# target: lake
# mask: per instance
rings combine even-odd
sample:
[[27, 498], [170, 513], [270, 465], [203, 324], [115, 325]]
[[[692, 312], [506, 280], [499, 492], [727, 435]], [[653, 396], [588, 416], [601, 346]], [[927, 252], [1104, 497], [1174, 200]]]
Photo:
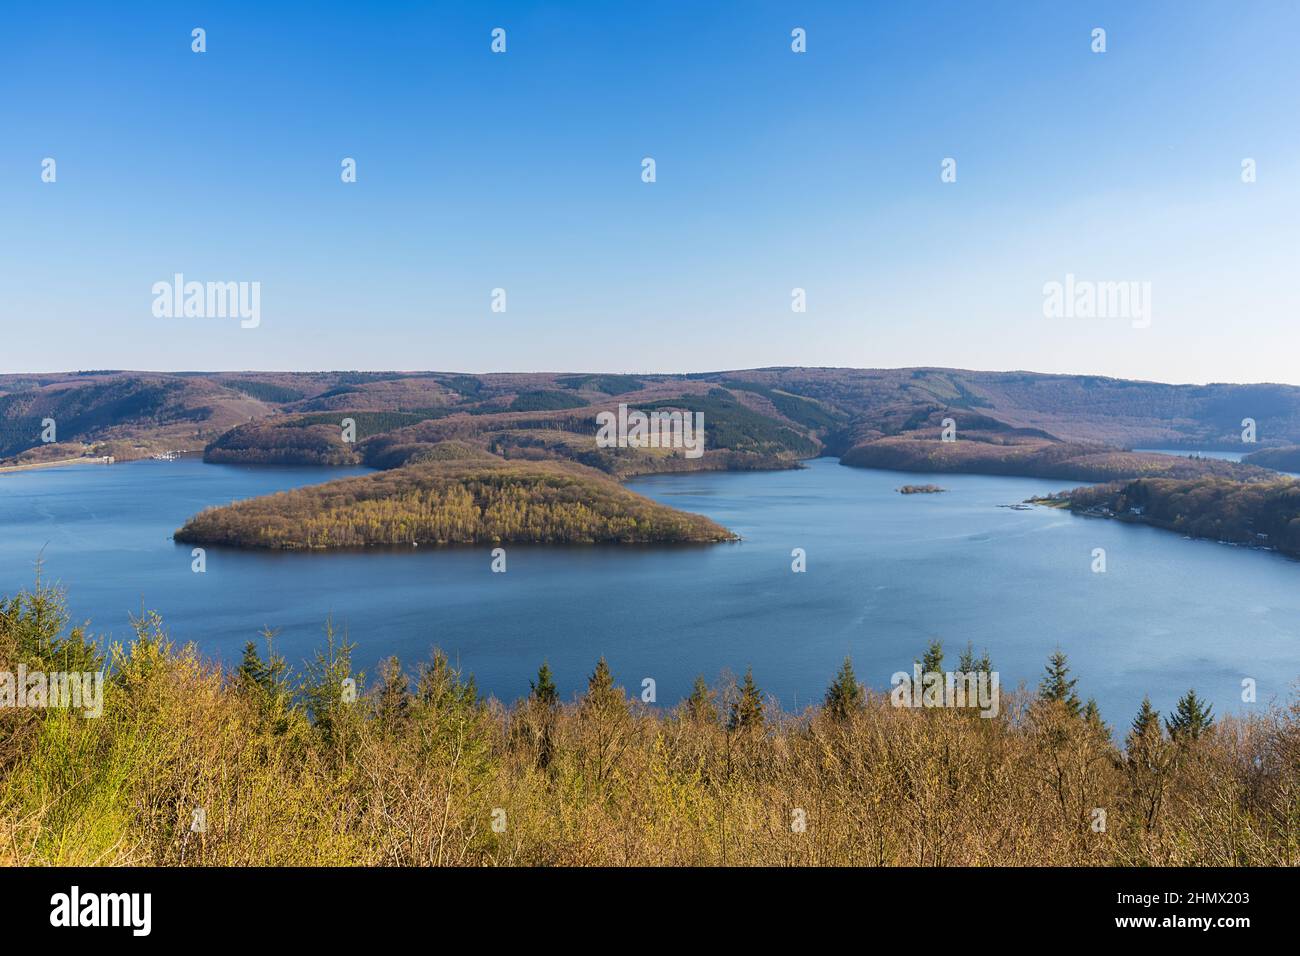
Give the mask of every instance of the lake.
[[[1269, 553], [1185, 539], [1174, 533], [1040, 509], [1001, 508], [1071, 484], [1040, 479], [898, 473], [850, 468], [820, 458], [801, 471], [657, 476], [634, 480], [629, 487], [666, 504], [707, 515], [743, 536], [741, 543], [690, 547], [507, 547], [507, 573], [491, 573], [489, 548], [333, 553], [267, 553], [208, 548], [206, 574], [192, 573], [190, 550], [169, 538], [185, 519], [205, 506], [363, 472], [359, 470], [211, 465], [184, 460], [59, 468], [0, 475], [0, 594], [31, 584], [35, 557], [44, 550], [45, 575], [66, 585], [77, 620], [91, 619], [93, 632], [121, 639], [129, 634], [128, 614], [144, 606], [162, 613], [175, 640], [196, 642], [207, 656], [231, 663], [264, 626], [280, 629], [277, 647], [296, 666], [320, 645], [327, 614], [358, 643], [357, 662], [367, 670], [392, 653], [411, 667], [438, 645], [476, 677], [481, 690], [508, 700], [525, 693], [542, 659], [548, 659], [565, 696], [578, 690], [602, 653], [628, 691], [639, 693], [645, 676], [656, 680], [659, 704], [674, 704], [688, 692], [695, 675], [752, 669], [760, 686], [790, 708], [818, 700], [845, 655], [852, 655], [860, 680], [880, 691], [936, 637], [944, 642], [950, 669], [967, 641], [988, 649], [1005, 687], [1037, 682], [1046, 658], [1058, 645], [1070, 655], [1082, 697], [1095, 696], [1107, 721], [1123, 732], [1146, 692], [1164, 713], [1189, 686], [1213, 702], [1216, 713], [1239, 712], [1241, 679], [1255, 678], [1261, 707], [1300, 677], [1300, 562]], [[897, 486], [930, 481], [951, 490], [942, 494], [900, 496]], [[793, 548], [807, 552], [807, 572], [791, 573]], [[1106, 549], [1107, 572], [1092, 573], [1093, 548]]]

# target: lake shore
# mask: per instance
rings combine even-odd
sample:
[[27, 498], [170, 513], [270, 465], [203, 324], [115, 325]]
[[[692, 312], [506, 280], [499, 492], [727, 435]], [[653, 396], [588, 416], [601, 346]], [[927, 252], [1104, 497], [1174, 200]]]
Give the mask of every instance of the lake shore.
[[110, 460], [105, 457], [99, 456], [93, 457], [81, 456], [79, 457], [43, 462], [36, 462], [13, 465], [0, 465], [0, 473], [19, 472], [81, 464], [112, 464]]

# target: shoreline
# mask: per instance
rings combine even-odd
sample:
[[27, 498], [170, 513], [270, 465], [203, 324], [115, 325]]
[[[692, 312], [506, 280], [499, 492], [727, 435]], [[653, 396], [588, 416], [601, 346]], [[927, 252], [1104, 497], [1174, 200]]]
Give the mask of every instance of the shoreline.
[[115, 463], [105, 456], [93, 457], [81, 456], [72, 458], [46, 462], [40, 462], [12, 465], [0, 465], [0, 473], [11, 473], [81, 464], [96, 464], [105, 465]]

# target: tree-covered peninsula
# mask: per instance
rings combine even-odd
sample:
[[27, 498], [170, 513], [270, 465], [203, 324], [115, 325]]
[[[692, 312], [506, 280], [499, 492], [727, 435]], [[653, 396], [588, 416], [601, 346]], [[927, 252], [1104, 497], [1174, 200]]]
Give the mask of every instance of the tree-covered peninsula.
[[1275, 550], [1300, 558], [1300, 481], [1289, 479], [1266, 482], [1240, 482], [1210, 477], [1193, 480], [1143, 479], [1079, 488], [1037, 501], [1067, 508], [1076, 513], [1153, 525], [1195, 537]]

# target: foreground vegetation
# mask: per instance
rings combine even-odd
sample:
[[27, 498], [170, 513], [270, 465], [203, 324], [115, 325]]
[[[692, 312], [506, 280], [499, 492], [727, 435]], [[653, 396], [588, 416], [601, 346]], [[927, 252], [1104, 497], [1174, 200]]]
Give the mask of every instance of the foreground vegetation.
[[432, 460], [387, 472], [339, 480], [205, 510], [187, 522], [174, 536], [181, 542], [284, 549], [503, 543], [700, 543], [733, 540], [735, 536], [706, 517], [673, 509], [631, 492], [599, 472], [572, 463]]
[[1288, 478], [1269, 482], [1242, 483], [1215, 478], [1204, 478], [1191, 481], [1145, 479], [1074, 489], [1039, 501], [1068, 508], [1078, 513], [1148, 524], [1195, 537], [1271, 549], [1300, 558], [1300, 481]]
[[[1300, 706], [1217, 720], [1190, 692], [1165, 722], [1144, 702], [1120, 750], [1093, 705], [1080, 703], [1064, 655], [1054, 655], [1038, 692], [1003, 696], [1000, 715], [986, 720], [968, 711], [897, 709], [860, 686], [847, 661], [819, 707], [788, 715], [765, 701], [751, 674], [713, 689], [700, 680], [690, 698], [671, 710], [629, 701], [599, 661], [582, 696], [562, 703], [544, 664], [527, 698], [509, 706], [486, 700], [437, 651], [412, 680], [391, 660], [371, 682], [351, 670], [352, 646], [327, 629], [325, 649], [298, 675], [275, 653], [250, 644], [238, 670], [223, 670], [171, 641], [155, 615], [141, 617], [133, 641], [108, 648], [104, 716], [88, 720], [71, 711], [0, 709], [0, 864], [207, 865], [751, 865], [1006, 865], [1294, 865], [1300, 862]], [[60, 593], [39, 585], [0, 605], [0, 668], [86, 669], [99, 666], [99, 651], [81, 628], [69, 631]], [[932, 644], [924, 664], [942, 666], [942, 649]], [[958, 669], [992, 667], [968, 653]], [[356, 679], [360, 697], [339, 692]]]

